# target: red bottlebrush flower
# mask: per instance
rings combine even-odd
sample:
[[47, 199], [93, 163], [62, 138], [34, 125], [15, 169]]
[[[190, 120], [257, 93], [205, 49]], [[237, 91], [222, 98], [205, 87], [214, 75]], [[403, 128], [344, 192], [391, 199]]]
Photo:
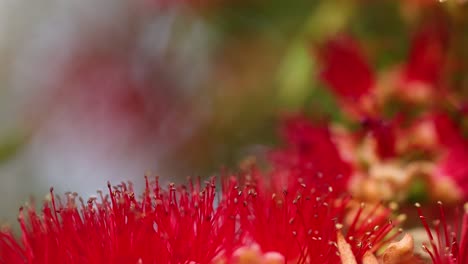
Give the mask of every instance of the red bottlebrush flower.
[[55, 198], [51, 189], [51, 201], [45, 203], [41, 214], [37, 214], [33, 207], [21, 210], [19, 220], [22, 232], [21, 242], [15, 241], [10, 231], [0, 232], [0, 262], [13, 264], [18, 263], [190, 263], [208, 263], [221, 253], [230, 254], [238, 241], [235, 231], [235, 218], [226, 206], [213, 207], [215, 200], [215, 187], [212, 180], [202, 189], [199, 184], [178, 188], [171, 184], [168, 191], [162, 190], [157, 181], [153, 186], [148, 183], [141, 199], [136, 198], [131, 186], [123, 184], [109, 189], [110, 195], [101, 195], [100, 199], [91, 199], [86, 203], [77, 203], [75, 194], [68, 194], [65, 204]]
[[440, 219], [435, 221], [434, 222], [434, 231], [432, 231], [418, 203], [416, 205], [420, 219], [427, 233], [429, 240], [429, 244], [423, 244], [423, 250], [425, 250], [434, 264], [463, 264], [468, 263], [468, 204], [465, 204], [464, 212], [461, 218], [458, 211], [453, 225], [448, 224], [442, 203], [438, 201], [438, 205], [440, 213]]
[[318, 56], [322, 64], [323, 68], [320, 77], [332, 90], [336, 94], [343, 100], [356, 104], [362, 97], [369, 94], [375, 84], [375, 78], [373, 70], [362, 51], [360, 45], [352, 37], [341, 35], [328, 40], [319, 50]]
[[[244, 232], [247, 239], [255, 242], [263, 251], [280, 253], [284, 258], [284, 263], [352, 263], [344, 261], [340, 247], [340, 243], [345, 243], [352, 253], [352, 258], [360, 264], [366, 254], [373, 254], [395, 238], [394, 225], [398, 223], [389, 222], [391, 211], [379, 204], [364, 212], [364, 205], [360, 206], [358, 210], [353, 214], [349, 223], [344, 219], [350, 212], [351, 200], [350, 196], [337, 191], [331, 186], [320, 181], [324, 178], [318, 178], [307, 185], [302, 178], [292, 179], [282, 171], [274, 171], [269, 177], [272, 181], [264, 181], [262, 176], [254, 170], [245, 177], [244, 188], [235, 188], [230, 190], [239, 196], [236, 201], [239, 206], [240, 229]], [[340, 242], [339, 237], [343, 231], [345, 241]]]
[[286, 168], [294, 179], [303, 178], [306, 183], [316, 180], [317, 175], [324, 178], [319, 181], [332, 185], [339, 192], [346, 191], [348, 180], [351, 174], [351, 165], [344, 161], [340, 154], [329, 130], [325, 125], [314, 125], [303, 116], [296, 116], [285, 121], [282, 133], [288, 145], [285, 149], [271, 153], [274, 165], [279, 168]]
[[281, 189], [277, 189], [277, 180], [283, 176], [283, 171], [276, 171], [268, 181], [257, 171], [253, 170], [238, 179], [232, 177], [223, 182], [223, 191], [215, 206], [215, 186], [213, 179], [202, 188], [199, 183], [177, 188], [172, 183], [167, 190], [162, 189], [157, 181], [153, 184], [147, 183], [143, 195], [137, 199], [131, 185], [122, 184], [112, 189], [109, 184], [109, 195], [89, 199], [87, 203], [76, 201], [76, 194], [67, 194], [67, 200], [63, 202], [51, 192], [50, 201], [46, 202], [40, 214], [32, 207], [21, 210], [19, 220], [22, 232], [19, 242], [9, 230], [0, 231], [0, 262], [13, 264], [20, 263], [169, 263], [173, 264], [190, 263], [230, 263], [245, 264], [252, 260], [270, 263], [342, 263], [345, 259], [352, 261], [344, 263], [360, 263], [366, 257], [375, 258], [376, 252], [391, 240], [394, 225], [389, 221], [390, 211], [377, 206], [366, 213], [360, 206], [349, 224], [344, 220], [350, 204], [350, 197], [334, 190], [332, 186], [320, 182], [320, 178], [312, 185], [305, 185], [300, 178], [289, 182]]

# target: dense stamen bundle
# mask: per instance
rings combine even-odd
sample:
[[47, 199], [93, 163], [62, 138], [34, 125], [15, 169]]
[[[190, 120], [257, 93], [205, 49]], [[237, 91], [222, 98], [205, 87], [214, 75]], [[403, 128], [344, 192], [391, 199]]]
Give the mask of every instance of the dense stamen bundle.
[[86, 204], [81, 200], [77, 203], [75, 194], [67, 194], [67, 199], [65, 203], [55, 198], [51, 189], [51, 200], [45, 203], [41, 213], [37, 214], [33, 206], [20, 211], [19, 221], [22, 229], [21, 243], [15, 241], [11, 232], [0, 232], [0, 261], [7, 263], [154, 263], [185, 263], [189, 261], [200, 263], [207, 263], [223, 250], [228, 250], [230, 245], [235, 245], [236, 241], [234, 223], [228, 212], [224, 212], [224, 206], [214, 210], [215, 188], [213, 181], [208, 183], [202, 189], [199, 184], [190, 184], [189, 188], [170, 185], [167, 191], [160, 188], [158, 181], [150, 185], [147, 180], [146, 188], [141, 199], [136, 198], [131, 185], [122, 184], [113, 188], [109, 184], [109, 195], [104, 196], [100, 192], [100, 199], [90, 198]]
[[[441, 202], [438, 202], [439, 211], [440, 215], [440, 219], [433, 222], [433, 228], [432, 231], [421, 209], [420, 204], [416, 204], [419, 216], [423, 225], [426, 230], [429, 239], [428, 243], [423, 244], [423, 250], [427, 253], [434, 264], [464, 264], [468, 262], [468, 204], [465, 204], [465, 211], [462, 217], [460, 217], [458, 209], [454, 223], [450, 226], [447, 222], [445, 211]], [[460, 218], [462, 222], [459, 221]]]
[[[269, 189], [262, 187], [262, 183], [247, 183], [245, 189], [239, 192], [239, 199], [243, 204], [240, 215], [241, 227], [263, 250], [279, 252], [284, 256], [286, 262], [299, 263], [341, 263], [340, 254], [337, 242], [337, 232], [346, 232], [345, 241], [349, 244], [356, 259], [360, 262], [366, 252], [374, 253], [392, 240], [400, 232], [395, 232], [394, 227], [398, 220], [394, 224], [390, 221], [391, 211], [380, 204], [363, 213], [363, 203], [355, 213], [349, 210], [355, 203], [349, 195], [336, 192], [332, 186], [316, 181], [308, 185], [300, 178], [286, 184], [283, 188], [278, 187]], [[278, 175], [273, 175], [274, 182], [283, 182]], [[349, 214], [351, 221], [344, 220]]]
[[388, 234], [395, 228], [389, 220], [391, 211], [378, 205], [364, 213], [362, 206], [352, 215], [350, 224], [345, 219], [353, 202], [349, 195], [339, 194], [330, 186], [317, 181], [307, 186], [302, 179], [287, 179], [283, 188], [278, 186], [280, 172], [274, 172], [268, 179], [255, 169], [238, 177], [231, 176], [222, 180], [223, 189], [218, 199], [214, 179], [201, 188], [200, 182], [189, 181], [188, 187], [170, 184], [167, 189], [160, 186], [157, 178], [155, 182], [146, 181], [146, 187], [141, 197], [136, 197], [131, 184], [122, 184], [114, 187], [108, 186], [108, 196], [99, 191], [99, 198], [90, 198], [86, 203], [75, 194], [68, 193], [64, 202], [51, 191], [49, 200], [45, 202], [41, 213], [37, 213], [33, 205], [21, 210], [19, 218], [22, 235], [19, 243], [10, 231], [0, 232], [0, 260], [4, 263], [215, 263], [245, 263], [239, 256], [244, 248], [250, 248], [256, 246], [268, 256], [281, 256], [285, 263], [341, 263], [338, 235], [343, 232], [355, 258], [360, 263], [366, 252], [374, 253], [388, 242]]

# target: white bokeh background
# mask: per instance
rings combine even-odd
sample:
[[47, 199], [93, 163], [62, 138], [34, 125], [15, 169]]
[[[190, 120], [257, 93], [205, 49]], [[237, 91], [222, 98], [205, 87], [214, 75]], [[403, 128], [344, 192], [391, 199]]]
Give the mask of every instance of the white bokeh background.
[[[143, 1], [113, 0], [47, 0], [37, 1], [15, 0], [0, 0], [0, 138], [8, 138], [17, 133], [26, 140], [18, 152], [0, 165], [0, 219], [9, 220], [16, 215], [16, 209], [32, 195], [43, 197], [52, 184], [58, 192], [73, 190], [84, 196], [94, 194], [96, 189], [105, 187], [107, 181], [117, 183], [123, 180], [140, 179], [148, 169], [166, 176], [170, 171], [161, 171], [159, 162], [175, 148], [186, 140], [210, 115], [210, 102], [208, 98], [200, 96], [200, 88], [209, 67], [210, 48], [206, 40], [212, 36], [209, 27], [194, 17], [179, 15], [185, 7], [177, 6], [160, 9], [154, 4]], [[93, 59], [93, 54], [111, 59], [110, 63], [97, 64], [96, 76], [85, 74], [84, 82], [77, 78], [67, 78], [71, 65], [85, 57], [84, 61]], [[114, 102], [122, 99], [127, 93], [137, 94], [142, 99], [143, 104], [136, 113], [124, 114]], [[123, 82], [131, 82], [131, 86], [119, 85]], [[140, 118], [141, 111], [150, 118]], [[118, 63], [111, 62], [114, 57]]]

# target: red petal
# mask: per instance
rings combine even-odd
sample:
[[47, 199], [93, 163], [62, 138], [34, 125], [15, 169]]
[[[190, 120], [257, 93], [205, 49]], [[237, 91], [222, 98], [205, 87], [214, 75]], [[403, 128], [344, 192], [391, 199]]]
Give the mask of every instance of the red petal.
[[335, 93], [343, 99], [354, 100], [358, 100], [364, 95], [368, 94], [374, 85], [375, 81], [374, 73], [369, 64], [358, 43], [350, 37], [342, 35], [331, 39], [321, 48], [319, 56], [323, 65], [323, 70], [320, 77]]
[[396, 153], [396, 144], [395, 125], [396, 125], [394, 121], [387, 121], [379, 119], [366, 119], [363, 124], [367, 130], [371, 133], [377, 144], [377, 152], [380, 158], [384, 159], [394, 157]]
[[447, 114], [443, 113], [434, 113], [431, 117], [435, 127], [439, 143], [446, 146], [456, 145], [462, 143], [463, 139], [458, 126], [454, 122]]
[[437, 85], [441, 79], [442, 71], [446, 58], [449, 41], [448, 32], [446, 25], [442, 23], [432, 23], [424, 26], [417, 31], [413, 38], [411, 46], [407, 65], [406, 66], [406, 81], [419, 81], [433, 85]]

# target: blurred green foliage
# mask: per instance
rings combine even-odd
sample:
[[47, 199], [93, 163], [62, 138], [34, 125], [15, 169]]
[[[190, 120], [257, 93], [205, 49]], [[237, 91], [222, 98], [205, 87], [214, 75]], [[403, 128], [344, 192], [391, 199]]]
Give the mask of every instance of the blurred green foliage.
[[25, 145], [27, 137], [23, 132], [19, 131], [13, 131], [8, 134], [1, 139], [0, 144], [0, 164], [8, 161], [15, 156], [24, 145]]

